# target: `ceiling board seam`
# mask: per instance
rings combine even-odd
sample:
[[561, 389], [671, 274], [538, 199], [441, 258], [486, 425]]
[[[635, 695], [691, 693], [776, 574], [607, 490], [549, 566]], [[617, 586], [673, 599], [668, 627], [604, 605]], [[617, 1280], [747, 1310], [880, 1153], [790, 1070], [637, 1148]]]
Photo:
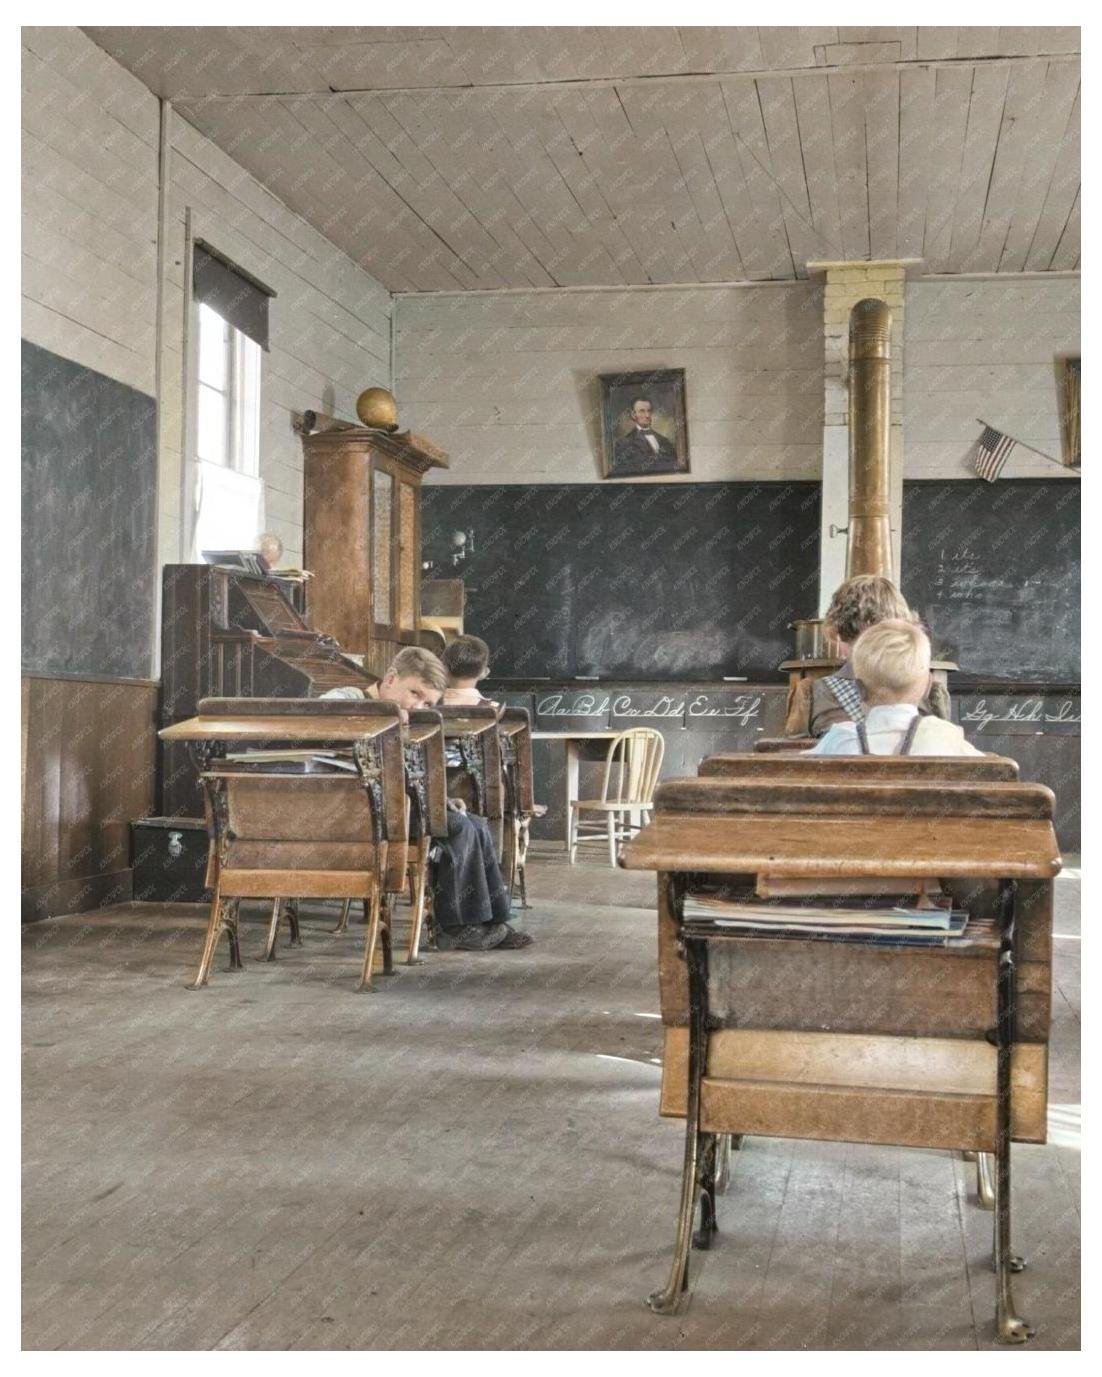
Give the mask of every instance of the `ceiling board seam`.
[[950, 227], [949, 245], [946, 257], [947, 262], [952, 262], [954, 257], [953, 249], [956, 236], [956, 214], [959, 206], [963, 172], [967, 158], [968, 136], [972, 123], [972, 115], [975, 92], [975, 71], [973, 71], [969, 91], [968, 111], [961, 146], [961, 159], [956, 181], [957, 192], [953, 202], [952, 217]]
[[[790, 205], [796, 218], [817, 238], [821, 238], [811, 223], [805, 219], [798, 208], [769, 169], [765, 168], [761, 161], [734, 127], [724, 94], [724, 103], [733, 135], [736, 140], [747, 152], [774, 187], [783, 201]], [[789, 256], [793, 263], [793, 270], [795, 273], [795, 264], [789, 244]], [[785, 226], [785, 235], [787, 244], [787, 226]], [[784, 217], [782, 209], [781, 218], [783, 225]], [[758, 100], [760, 113], [760, 94]], [[757, 82], [754, 89], [757, 90]]]
[[[463, 258], [454, 251], [444, 238], [440, 235], [410, 206], [411, 212], [447, 250], [453, 258], [477, 278], [478, 274], [467, 264]], [[285, 103], [281, 102], [281, 106], [306, 134], [314, 137], [300, 119], [294, 110], [289, 108]], [[463, 283], [455, 272], [451, 264], [445, 262], [440, 265], [447, 274], [455, 279], [457, 286], [461, 288], [468, 285]], [[327, 151], [323, 150], [339, 170], [339, 166]]]
[[[625, 232], [617, 214], [609, 202], [599, 179], [593, 174], [582, 150], [578, 146], [564, 120], [557, 101], [552, 101], [552, 107], [559, 122], [571, 144], [585, 165], [587, 174], [590, 178], [596, 193], [608, 212], [612, 225], [641, 272], [649, 278], [645, 266], [639, 258]], [[623, 276], [618, 265], [606, 245], [606, 252], [618, 272]]]
[[[391, 293], [395, 300], [409, 298], [431, 299], [446, 296], [494, 295], [640, 293], [653, 292], [698, 292], [716, 290], [739, 290], [755, 288], [821, 290], [821, 286], [807, 279], [749, 279], [692, 283], [673, 283], [573, 285], [541, 287], [447, 289], [422, 291], [405, 289]], [[907, 282], [922, 283], [966, 282], [973, 281], [1012, 283], [1020, 279], [1042, 281], [1077, 280], [1081, 278], [1081, 270], [1069, 269], [1009, 271], [1005, 272], [975, 271], [956, 273], [922, 273]]]
[[284, 98], [307, 96], [340, 98], [346, 95], [452, 93], [535, 90], [557, 87], [566, 88], [624, 86], [708, 82], [737, 78], [750, 79], [787, 78], [912, 70], [916, 68], [946, 68], [1015, 66], [1044, 59], [1053, 62], [1080, 63], [1081, 53], [1040, 53], [1021, 55], [1002, 55], [909, 59], [862, 64], [830, 64], [793, 67], [682, 72], [599, 77], [555, 78], [542, 81], [429, 83], [422, 85], [395, 87], [343, 87], [327, 84], [324, 89], [194, 93], [182, 92], [171, 98], [177, 106], [212, 101]]
[[1081, 81], [1077, 87], [1075, 96], [1072, 101], [1067, 121], [1052, 164], [1052, 168], [1041, 204], [1040, 210], [1030, 238], [1030, 242], [1023, 262], [1028, 264], [1036, 239], [1037, 233], [1044, 218], [1044, 212], [1060, 160], [1060, 155], [1067, 140], [1068, 134], [1072, 129], [1072, 124], [1080, 105]]
[[1078, 188], [1059, 236], [1054, 250], [1049, 260], [1050, 269], [1059, 252], [1064, 236], [1072, 219], [1080, 205], [1080, 191]]
[[[759, 119], [767, 156], [769, 157], [770, 167], [767, 174], [772, 181], [782, 201], [787, 200], [792, 204], [772, 170], [772, 151], [770, 147], [769, 136], [762, 106], [761, 92], [759, 82], [754, 80], [754, 89]], [[793, 252], [787, 223], [782, 204], [780, 219], [794, 279], [799, 276], [796, 264], [796, 258]], [[807, 211], [810, 215], [810, 203]]]
[[725, 199], [719, 189], [719, 183], [705, 141], [701, 138], [698, 129], [697, 137], [717, 190], [717, 195], [732, 241], [740, 268], [745, 272], [745, 261], [734, 227], [731, 223]]
[[[435, 179], [449, 196], [453, 198], [477, 227], [499, 251], [505, 252], [505, 247], [466, 203], [454, 184], [447, 182], [439, 173], [431, 159], [425, 158], [433, 167]], [[418, 191], [430, 191], [398, 155], [391, 150], [382, 136], [366, 122], [361, 114], [350, 101], [344, 100], [344, 106], [363, 127], [366, 134], [380, 144], [397, 165], [402, 168], [416, 185]], [[365, 150], [361, 152], [358, 145], [349, 139], [353, 147], [378, 173], [399, 199], [415, 214], [419, 213], [403, 191], [393, 183]], [[486, 272], [505, 278], [493, 265], [485, 251], [478, 251], [485, 261], [483, 272], [476, 272], [476, 276], [484, 276]], [[391, 112], [393, 120], [409, 135], [400, 119]], [[472, 244], [472, 252], [476, 251]]]

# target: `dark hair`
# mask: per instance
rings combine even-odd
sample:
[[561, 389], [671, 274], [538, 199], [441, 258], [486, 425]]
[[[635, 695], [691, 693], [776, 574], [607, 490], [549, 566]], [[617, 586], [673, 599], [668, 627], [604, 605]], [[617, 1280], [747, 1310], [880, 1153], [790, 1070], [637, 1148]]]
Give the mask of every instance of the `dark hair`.
[[489, 648], [486, 642], [477, 636], [469, 635], [460, 635], [450, 642], [445, 648], [442, 659], [453, 682], [459, 679], [478, 679], [487, 673], [489, 660]]
[[653, 401], [649, 396], [643, 395], [639, 395], [632, 399], [629, 410], [633, 412], [636, 405], [640, 401], [644, 402], [653, 407]]

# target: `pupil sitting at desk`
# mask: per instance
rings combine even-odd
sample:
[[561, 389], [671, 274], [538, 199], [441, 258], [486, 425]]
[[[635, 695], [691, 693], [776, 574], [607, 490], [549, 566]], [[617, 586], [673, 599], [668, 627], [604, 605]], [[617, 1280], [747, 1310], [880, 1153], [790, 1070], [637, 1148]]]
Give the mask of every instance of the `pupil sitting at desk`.
[[[533, 939], [510, 926], [511, 902], [497, 859], [487, 820], [468, 814], [461, 800], [448, 799], [448, 840], [438, 843], [442, 853], [436, 863], [433, 892], [433, 912], [437, 945], [442, 950], [486, 951], [515, 949], [529, 945]], [[430, 652], [413, 646], [400, 651], [381, 680], [363, 690], [348, 685], [329, 690], [321, 697], [354, 699], [367, 697], [396, 703], [405, 712], [437, 704], [448, 685], [448, 673], [442, 662]]]
[[862, 720], [837, 721], [807, 754], [834, 755], [902, 755], [951, 756], [983, 754], [966, 741], [963, 730], [956, 724], [931, 715], [920, 715], [920, 705], [926, 698], [930, 683], [931, 646], [925, 632], [910, 619], [888, 619], [862, 632], [855, 642], [850, 661], [856, 689], [862, 694], [866, 711]]
[[[838, 671], [822, 678], [801, 680], [797, 686], [798, 697], [787, 717], [786, 734], [821, 736], [835, 723], [860, 720], [864, 713], [864, 706], [855, 681], [850, 649], [865, 630], [887, 619], [913, 621], [914, 617], [903, 596], [889, 579], [878, 575], [859, 575], [846, 580], [835, 592], [824, 618], [827, 630], [839, 643], [846, 662]], [[948, 693], [942, 685], [931, 682], [918, 707], [920, 714], [948, 719], [951, 711]]]
[[444, 692], [442, 700], [444, 705], [474, 706], [483, 705], [498, 706], [481, 694], [477, 685], [489, 673], [489, 647], [485, 641], [474, 635], [459, 635], [445, 647], [442, 659], [449, 676], [449, 684]]

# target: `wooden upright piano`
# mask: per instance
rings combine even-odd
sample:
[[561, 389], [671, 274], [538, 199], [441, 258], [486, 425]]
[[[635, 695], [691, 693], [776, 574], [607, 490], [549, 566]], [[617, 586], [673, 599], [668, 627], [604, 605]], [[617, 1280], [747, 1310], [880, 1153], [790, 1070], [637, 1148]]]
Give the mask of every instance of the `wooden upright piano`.
[[[216, 566], [190, 564], [165, 566], [163, 574], [162, 671], [161, 727], [169, 727], [194, 716], [203, 698], [316, 698], [331, 688], [349, 685], [364, 689], [376, 679], [350, 658], [330, 635], [312, 630], [292, 600], [293, 585], [275, 576], [259, 577]], [[165, 740], [161, 774], [161, 813], [167, 817], [197, 817], [203, 814], [203, 793], [184, 746], [170, 735]]]

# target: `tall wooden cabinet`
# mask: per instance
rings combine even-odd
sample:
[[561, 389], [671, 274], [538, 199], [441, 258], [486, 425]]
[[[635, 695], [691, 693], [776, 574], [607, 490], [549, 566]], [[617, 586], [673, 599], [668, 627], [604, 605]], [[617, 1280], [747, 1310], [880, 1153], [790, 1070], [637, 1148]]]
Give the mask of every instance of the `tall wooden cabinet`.
[[448, 456], [425, 439], [408, 432], [394, 435], [357, 426], [304, 435], [304, 565], [314, 576], [308, 585], [307, 604], [311, 624], [323, 628], [347, 651], [365, 654], [365, 667], [381, 676], [399, 648], [421, 643], [419, 598], [421, 565], [420, 486], [424, 475], [431, 467], [448, 467]]

